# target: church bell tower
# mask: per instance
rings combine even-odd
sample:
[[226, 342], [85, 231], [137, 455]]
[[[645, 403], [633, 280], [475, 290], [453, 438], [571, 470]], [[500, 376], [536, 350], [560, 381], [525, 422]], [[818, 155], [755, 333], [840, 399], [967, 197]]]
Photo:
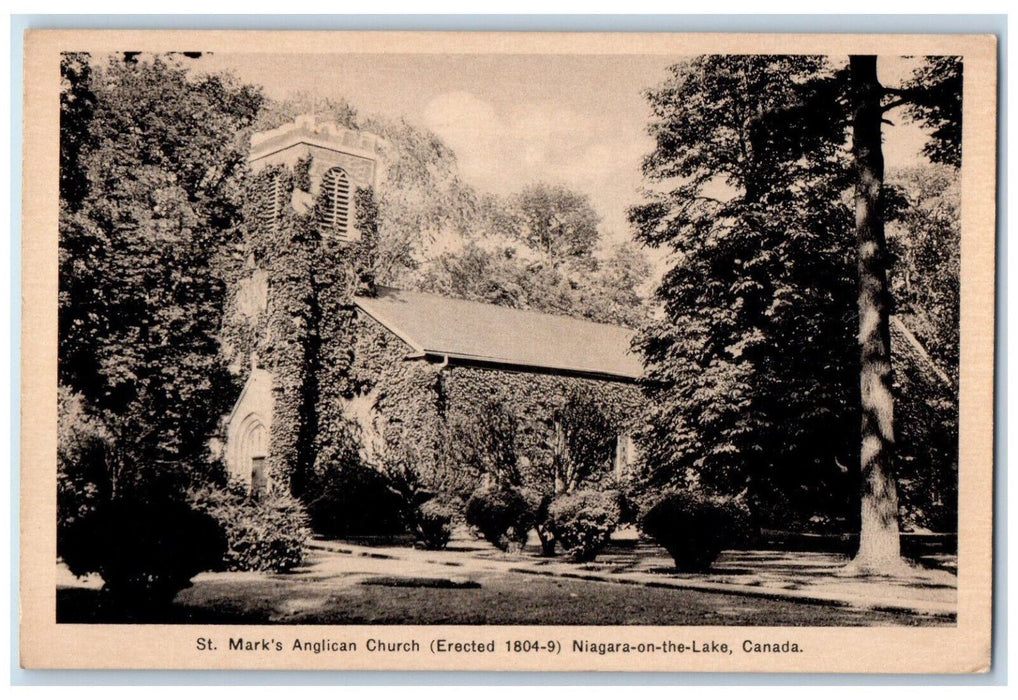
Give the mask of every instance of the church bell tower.
[[[318, 216], [322, 234], [339, 241], [355, 240], [360, 236], [355, 226], [354, 195], [357, 188], [377, 188], [378, 177], [377, 136], [368, 132], [351, 130], [332, 123], [319, 123], [313, 115], [304, 115], [273, 130], [252, 134], [249, 162], [254, 174], [271, 165], [284, 165], [299, 176], [290, 204], [300, 211], [306, 211], [324, 194], [324, 205]], [[286, 205], [273, 199], [272, 206]]]

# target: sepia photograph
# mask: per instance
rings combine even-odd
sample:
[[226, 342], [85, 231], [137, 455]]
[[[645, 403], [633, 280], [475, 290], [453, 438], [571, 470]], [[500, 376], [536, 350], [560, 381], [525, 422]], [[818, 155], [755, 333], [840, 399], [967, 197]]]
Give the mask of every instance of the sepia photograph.
[[[403, 667], [479, 667], [517, 663], [566, 668], [605, 662], [678, 670], [689, 656], [721, 668], [804, 670], [807, 658], [837, 655], [818, 640], [853, 627], [894, 647], [916, 635], [914, 668], [925, 644], [940, 645], [935, 670], [985, 670], [989, 655], [993, 333], [994, 37], [781, 42], [586, 35], [552, 48], [550, 37], [343, 36], [286, 34], [283, 42], [154, 33], [126, 37], [36, 32], [37, 71], [48, 78], [40, 153], [48, 173], [41, 293], [32, 291], [27, 243], [24, 279], [43, 310], [33, 334], [47, 353], [26, 359], [25, 407], [39, 399], [37, 461], [23, 460], [22, 524], [35, 523], [22, 573], [23, 597], [37, 598], [22, 632], [88, 639], [179, 629], [179, 664], [197, 667]], [[72, 655], [49, 653], [38, 636], [34, 663], [76, 665]], [[863, 671], [895, 662], [864, 657], [830, 667]], [[26, 141], [35, 117], [26, 93]]]

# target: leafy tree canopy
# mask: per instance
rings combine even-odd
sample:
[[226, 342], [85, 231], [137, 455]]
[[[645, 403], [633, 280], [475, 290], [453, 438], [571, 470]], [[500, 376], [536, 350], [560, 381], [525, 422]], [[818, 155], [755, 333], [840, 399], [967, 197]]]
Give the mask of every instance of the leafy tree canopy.
[[902, 99], [907, 101], [907, 113], [915, 120], [924, 124], [930, 131], [930, 138], [922, 150], [932, 163], [959, 167], [961, 162], [962, 112], [962, 89], [963, 69], [960, 57], [944, 56], [932, 56], [924, 59], [902, 89], [893, 92], [903, 95]]
[[557, 261], [565, 257], [582, 258], [591, 256], [598, 242], [600, 235], [598, 229], [600, 219], [586, 196], [559, 185], [537, 183], [525, 187], [510, 200], [513, 213], [519, 222], [516, 234], [532, 248], [542, 252], [551, 259]]
[[[843, 151], [844, 119], [796, 120], [798, 110], [814, 102], [815, 93], [834, 94], [838, 76], [822, 57], [703, 56], [673, 67], [665, 84], [647, 93], [654, 117], [649, 128], [657, 147], [645, 160], [644, 173], [655, 186], [630, 214], [638, 242], [672, 249], [674, 262], [656, 293], [666, 312], [637, 339], [647, 363], [647, 390], [653, 407], [643, 443], [646, 477], [651, 485], [693, 483], [736, 493], [750, 483], [754, 499], [800, 510], [824, 506], [819, 500], [844, 490], [831, 487], [842, 477], [839, 463], [851, 463], [856, 422], [853, 287], [850, 214], [841, 196], [849, 180]], [[770, 125], [781, 124], [797, 137], [783, 138]], [[845, 504], [828, 504], [827, 512], [845, 512]]]
[[[637, 340], [648, 366], [645, 388], [651, 400], [650, 422], [643, 439], [645, 478], [649, 484], [696, 484], [734, 493], [748, 486], [759, 515], [787, 525], [814, 513], [852, 520], [859, 437], [859, 361], [856, 348], [856, 262], [853, 217], [848, 206], [853, 173], [848, 150], [848, 70], [809, 56], [701, 56], [673, 67], [663, 85], [646, 93], [654, 115], [649, 128], [657, 146], [643, 164], [649, 185], [643, 203], [629, 212], [639, 242], [671, 250], [671, 266], [656, 293], [665, 311]], [[895, 263], [892, 278], [899, 312], [938, 363], [956, 365], [956, 201], [949, 168], [893, 173], [881, 203], [896, 222], [889, 231]], [[954, 113], [959, 107], [960, 65], [953, 59], [924, 59], [907, 85], [885, 91], [883, 109], [912, 103], [909, 114], [931, 129], [931, 143], [947, 149], [957, 147]], [[913, 401], [906, 410], [927, 426], [903, 432], [913, 476], [923, 469], [949, 470], [950, 453], [939, 442], [934, 454], [920, 445], [944, 426], [945, 413], [931, 414]], [[917, 357], [895, 350], [896, 358], [907, 362], [896, 392], [925, 393], [914, 367]], [[950, 501], [948, 478], [937, 476], [937, 489], [941, 503]], [[951, 164], [953, 155], [926, 150], [931, 159]]]
[[252, 125], [262, 100], [259, 91], [221, 75], [193, 76], [172, 58], [139, 56], [102, 62], [80, 55], [64, 57], [62, 165], [66, 176], [60, 216], [60, 381], [75, 390], [109, 427], [121, 462], [137, 464], [173, 464], [201, 459], [208, 438], [226, 404], [230, 382], [218, 350], [218, 332], [224, 308], [226, 284], [236, 267], [243, 178], [246, 171], [246, 130]]

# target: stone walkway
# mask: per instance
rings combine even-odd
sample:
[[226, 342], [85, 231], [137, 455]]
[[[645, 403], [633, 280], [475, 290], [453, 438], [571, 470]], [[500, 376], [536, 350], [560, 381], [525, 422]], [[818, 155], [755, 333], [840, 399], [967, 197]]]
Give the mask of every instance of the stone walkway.
[[[402, 545], [357, 543], [316, 539], [311, 546], [319, 555], [289, 576], [308, 581], [328, 581], [330, 585], [411, 585], [421, 587], [474, 587], [485, 575], [508, 573], [740, 595], [879, 611], [898, 612], [952, 620], [957, 610], [957, 581], [954, 556], [924, 561], [928, 568], [917, 568], [904, 577], [855, 576], [845, 572], [846, 556], [828, 553], [757, 550], [723, 552], [709, 574], [681, 574], [674, 571], [672, 561], [661, 547], [640, 540], [633, 532], [621, 531], [596, 561], [586, 564], [569, 563], [562, 557], [543, 557], [535, 543], [519, 554], [506, 554], [461, 530], [445, 550], [429, 551]], [[97, 576], [76, 580], [65, 567], [58, 568], [58, 586], [98, 589], [103, 583]], [[265, 573], [207, 573], [195, 577], [195, 582], [261, 580]]]
[[858, 576], [845, 572], [846, 557], [840, 554], [752, 550], [723, 552], [709, 574], [681, 574], [674, 571], [673, 562], [660, 547], [638, 540], [631, 534], [623, 533], [592, 564], [573, 564], [560, 557], [542, 557], [535, 545], [518, 554], [505, 554], [484, 542], [462, 535], [454, 539], [447, 550], [427, 551], [405, 546], [357, 544], [316, 539], [313, 547], [351, 558], [329, 558], [328, 567], [350, 567], [365, 575], [424, 578], [433, 577], [468, 585], [473, 577], [488, 572], [508, 572], [665, 588], [709, 591], [875, 610], [899, 611], [951, 618], [957, 613], [957, 576], [950, 570], [952, 561], [935, 563], [943, 568], [916, 568], [904, 576]]

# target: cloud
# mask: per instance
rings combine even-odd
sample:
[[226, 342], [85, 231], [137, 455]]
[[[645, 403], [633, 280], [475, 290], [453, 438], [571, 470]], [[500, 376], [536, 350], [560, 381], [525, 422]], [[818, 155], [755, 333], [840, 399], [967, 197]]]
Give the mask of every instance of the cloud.
[[424, 111], [424, 123], [456, 152], [462, 176], [480, 189], [504, 195], [519, 190], [524, 184], [540, 180], [562, 184], [589, 195], [595, 207], [604, 219], [605, 227], [621, 235], [625, 235], [625, 208], [634, 203], [641, 159], [649, 150], [649, 142], [640, 129], [620, 129], [595, 115], [582, 113], [555, 102], [531, 102], [503, 105], [501, 109], [465, 90], [440, 94], [429, 102]]
[[490, 165], [491, 159], [497, 151], [498, 134], [504, 130], [504, 125], [491, 104], [467, 92], [459, 91], [438, 95], [427, 104], [423, 115], [426, 126], [437, 134], [456, 152], [461, 171], [469, 180], [485, 179], [486, 163]]
[[618, 161], [620, 147], [625, 145], [595, 118], [550, 102], [516, 104], [499, 111], [494, 105], [468, 92], [459, 91], [438, 95], [429, 102], [424, 111], [425, 124], [443, 139], [456, 153], [465, 176], [492, 190], [506, 192], [518, 189], [521, 179], [528, 181], [536, 179], [559, 180], [569, 185], [572, 181], [596, 179], [598, 172]]
[[499, 121], [494, 108], [491, 104], [465, 91], [440, 94], [432, 99], [425, 108], [424, 119], [429, 127], [444, 137], [453, 138], [460, 141], [468, 142], [484, 137], [497, 127]]

